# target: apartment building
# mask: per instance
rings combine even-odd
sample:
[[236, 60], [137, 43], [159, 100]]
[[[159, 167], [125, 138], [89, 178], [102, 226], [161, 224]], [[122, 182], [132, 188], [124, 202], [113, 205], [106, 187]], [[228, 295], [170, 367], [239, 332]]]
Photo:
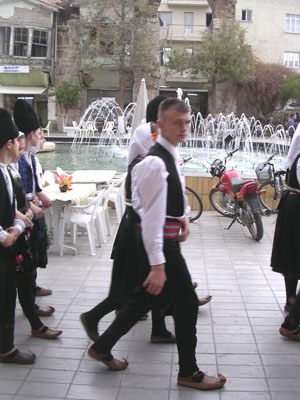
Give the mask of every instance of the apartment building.
[[35, 109], [46, 124], [49, 117], [55, 118], [55, 105], [46, 97], [46, 92], [54, 78], [55, 72], [56, 30], [56, 21], [57, 13], [60, 7], [54, 0], [21, 0], [17, 2], [10, 0], [0, 0], [0, 106], [5, 108], [11, 112], [14, 102], [19, 98], [24, 98], [35, 107]]
[[160, 70], [161, 74], [160, 87], [160, 94], [176, 96], [176, 91], [179, 86], [183, 91], [183, 98], [188, 97], [191, 105], [194, 111], [201, 111], [202, 115], [207, 115], [208, 97], [208, 88], [205, 79], [201, 80], [193, 80], [191, 76], [188, 72], [182, 74], [169, 70], [167, 64], [170, 53], [175, 50], [185, 50], [187, 54], [193, 54], [195, 48], [201, 41], [202, 34], [212, 21], [212, 12], [208, 4], [207, 0], [162, 0], [159, 8], [160, 28], [160, 41], [161, 45], [160, 54]]
[[[159, 8], [160, 24], [160, 39], [161, 47], [160, 60], [161, 70], [160, 93], [175, 95], [179, 86], [183, 91], [183, 96], [189, 98], [192, 108], [206, 115], [208, 108], [208, 87], [205, 80], [193, 80], [189, 73], [180, 74], [169, 70], [167, 66], [168, 57], [173, 50], [184, 49], [189, 54], [193, 53], [195, 48], [201, 41], [201, 36], [203, 32], [209, 25], [213, 19], [212, 12], [207, 0], [162, 0]], [[235, 8], [235, 17], [246, 31], [246, 38], [254, 53], [259, 59], [266, 63], [274, 63], [283, 64], [300, 72], [300, 5], [299, 0], [237, 0]], [[216, 7], [222, 7], [222, 1], [215, 1]], [[238, 105], [233, 100], [232, 105], [236, 104], [234, 111], [238, 111]]]

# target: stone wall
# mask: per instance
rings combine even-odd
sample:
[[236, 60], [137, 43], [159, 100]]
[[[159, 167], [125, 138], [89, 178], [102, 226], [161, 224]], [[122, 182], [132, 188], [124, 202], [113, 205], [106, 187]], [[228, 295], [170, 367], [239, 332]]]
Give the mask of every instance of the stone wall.
[[[57, 34], [57, 56], [55, 80], [54, 85], [58, 86], [65, 81], [75, 84], [80, 84], [80, 77], [79, 73], [80, 69], [80, 22], [77, 9], [73, 9], [71, 5], [69, 5], [69, 1], [64, 1], [62, 5], [64, 9], [60, 11], [58, 19]], [[84, 108], [86, 94], [84, 89], [82, 95], [77, 107], [69, 110], [67, 125], [71, 125], [73, 120], [79, 122], [82, 112], [82, 108]], [[60, 131], [62, 128], [62, 123], [60, 106], [57, 103], [56, 107], [57, 117], [57, 126]]]
[[235, 16], [235, 9], [237, 1], [238, 0], [208, 0], [209, 6], [211, 7], [213, 15], [213, 18], [220, 18], [218, 19], [230, 18]]
[[150, 100], [159, 94], [160, 78], [159, 52], [160, 51], [159, 34], [160, 27], [158, 17], [149, 19], [148, 24], [151, 31], [151, 40], [153, 41], [153, 45], [152, 49], [153, 53], [153, 57], [157, 63], [156, 68], [149, 73], [145, 74], [137, 73], [133, 70], [134, 83], [133, 90], [133, 101], [135, 102], [137, 98], [139, 88], [141, 80], [141, 78], [145, 78], [148, 95], [149, 100]]
[[230, 82], [222, 82], [217, 84], [216, 107], [216, 114], [220, 113], [227, 114], [228, 114], [232, 112], [236, 113], [237, 111], [237, 100], [238, 90], [237, 85], [233, 84]]
[[[238, 91], [236, 85], [229, 82], [217, 83], [216, 102], [216, 114], [220, 113], [227, 114], [233, 112], [237, 112], [237, 95]], [[212, 29], [217, 29], [220, 25], [222, 19], [235, 18], [235, 9], [237, 0], [207, 0], [212, 10], [213, 16], [213, 24]], [[210, 102], [209, 100], [209, 109], [211, 109]]]

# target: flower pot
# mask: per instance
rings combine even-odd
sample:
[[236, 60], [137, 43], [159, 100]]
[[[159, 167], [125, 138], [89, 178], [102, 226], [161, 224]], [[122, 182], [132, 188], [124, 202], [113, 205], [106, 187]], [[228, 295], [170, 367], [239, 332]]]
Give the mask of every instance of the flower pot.
[[61, 185], [63, 186], [59, 186], [60, 191], [62, 192], [66, 192], [68, 189], [68, 185]]

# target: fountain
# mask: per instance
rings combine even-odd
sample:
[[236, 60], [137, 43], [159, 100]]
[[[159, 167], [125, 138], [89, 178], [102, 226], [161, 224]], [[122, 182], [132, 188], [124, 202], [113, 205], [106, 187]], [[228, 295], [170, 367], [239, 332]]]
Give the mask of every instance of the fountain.
[[[192, 161], [184, 165], [185, 173], [194, 175], [204, 171], [203, 160], [211, 162], [216, 158], [221, 158], [225, 156], [224, 143], [225, 139], [229, 134], [234, 138], [230, 144], [231, 149], [240, 148], [228, 166], [235, 168], [242, 174], [253, 174], [255, 163], [261, 162], [276, 151], [275, 166], [283, 169], [290, 142], [290, 138], [282, 125], [275, 129], [270, 125], [263, 126], [253, 117], [249, 118], [244, 113], [238, 119], [233, 112], [227, 115], [220, 114], [215, 118], [210, 114], [205, 118], [199, 113], [192, 115], [192, 120], [190, 134], [185, 142], [181, 144], [179, 149], [182, 157], [187, 158], [192, 157]], [[70, 159], [75, 160], [81, 157], [81, 152], [87, 163], [87, 169], [96, 169], [100, 168], [100, 161], [105, 163], [101, 168], [111, 168], [115, 166], [120, 171], [126, 171], [127, 149], [131, 134], [131, 127], [136, 104], [130, 102], [123, 112], [118, 103], [111, 99], [97, 100], [91, 103], [84, 113], [79, 123], [75, 128], [75, 136], [71, 148], [72, 155]], [[183, 96], [179, 88], [177, 92], [178, 97]], [[189, 103], [188, 97], [185, 102]], [[77, 164], [73, 166], [78, 169]]]
[[75, 136], [71, 148], [72, 151], [78, 151], [82, 144], [89, 144], [92, 138], [96, 140], [99, 150], [104, 146], [117, 146], [121, 147], [125, 144], [127, 146], [130, 139], [131, 129], [130, 129], [136, 104], [132, 103], [128, 104], [124, 111], [120, 107], [116, 101], [112, 99], [99, 100], [99, 99], [92, 102], [85, 111], [77, 127], [75, 124]]

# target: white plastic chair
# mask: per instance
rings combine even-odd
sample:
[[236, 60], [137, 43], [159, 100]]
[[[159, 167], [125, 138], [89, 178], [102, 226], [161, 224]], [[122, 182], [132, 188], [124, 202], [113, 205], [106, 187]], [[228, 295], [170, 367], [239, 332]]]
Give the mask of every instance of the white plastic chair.
[[48, 121], [48, 122], [45, 128], [42, 128], [42, 132], [47, 134], [48, 138], [50, 134], [50, 126], [52, 121]]
[[44, 177], [45, 183], [49, 184], [47, 185], [55, 184], [55, 177], [54, 173], [50, 172], [52, 171], [46, 170], [43, 175]]
[[124, 173], [121, 177], [117, 179], [112, 181], [113, 188], [110, 193], [109, 196], [109, 201], [113, 202], [115, 206], [117, 217], [118, 224], [119, 222], [120, 224], [122, 217], [122, 216], [125, 210], [125, 202], [124, 189], [127, 173]]
[[58, 175], [59, 176], [65, 175], [68, 176], [70, 175], [68, 174], [59, 167], [58, 168], [57, 166], [56, 171]]
[[[96, 230], [98, 238], [98, 243], [101, 248], [102, 235], [100, 227], [100, 221], [98, 218], [99, 205], [102, 201], [105, 193], [105, 188], [97, 194], [97, 195], [91, 202], [85, 205], [77, 206], [69, 206], [67, 211], [69, 215], [67, 218], [67, 213], [65, 213], [65, 218], [64, 223], [70, 222], [73, 226], [73, 244], [76, 245], [77, 225], [87, 230], [91, 254], [92, 255], [96, 255], [95, 248], [95, 238], [94, 231]], [[63, 248], [63, 246], [60, 247]]]
[[[113, 190], [115, 186], [115, 185], [113, 182], [107, 189], [103, 198], [103, 202], [101, 206], [100, 204], [98, 208], [98, 214], [100, 219], [101, 217], [101, 221], [105, 220], [105, 224], [107, 235], [110, 235], [110, 227], [109, 212], [108, 203], [110, 199], [111, 193]], [[104, 237], [104, 241], [106, 241], [106, 234]]]

